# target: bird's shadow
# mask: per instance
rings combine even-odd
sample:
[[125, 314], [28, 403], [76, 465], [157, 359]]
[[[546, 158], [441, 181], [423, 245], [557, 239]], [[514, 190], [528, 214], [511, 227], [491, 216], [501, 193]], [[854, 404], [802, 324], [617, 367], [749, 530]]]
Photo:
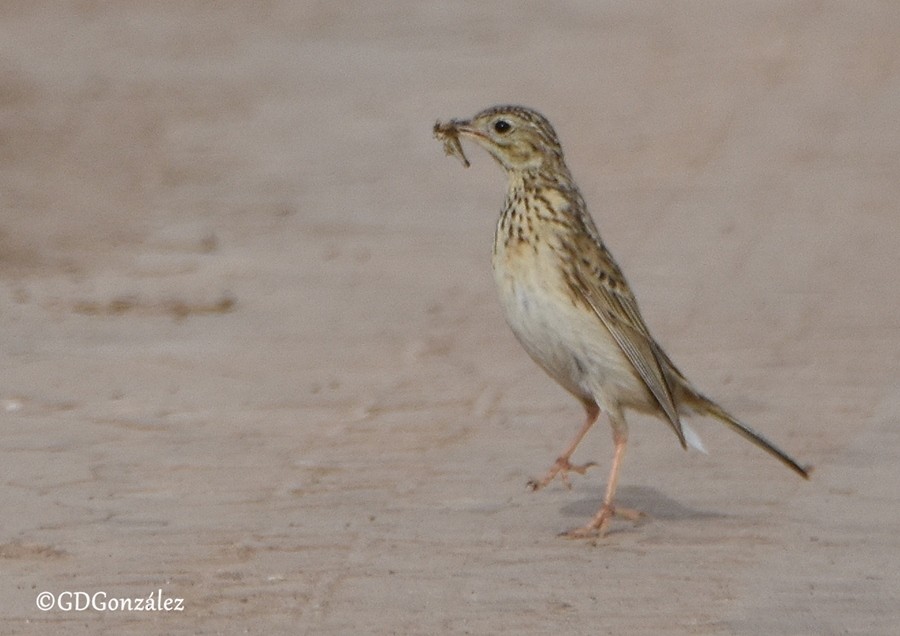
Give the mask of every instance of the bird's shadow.
[[[651, 518], [673, 520], [693, 520], [711, 518], [724, 518], [729, 516], [721, 513], [699, 510], [688, 507], [675, 500], [670, 498], [653, 488], [641, 486], [626, 486], [619, 489], [616, 499], [616, 504], [624, 508], [632, 508], [637, 510]], [[587, 497], [578, 501], [567, 504], [561, 507], [561, 513], [566, 516], [582, 518], [592, 516], [602, 504], [602, 498], [592, 497]]]

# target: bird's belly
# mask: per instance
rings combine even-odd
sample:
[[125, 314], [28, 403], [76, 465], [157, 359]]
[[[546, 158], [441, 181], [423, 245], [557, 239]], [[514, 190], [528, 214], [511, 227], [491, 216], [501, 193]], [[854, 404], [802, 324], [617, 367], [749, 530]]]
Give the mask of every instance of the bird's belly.
[[562, 280], [547, 280], [542, 277], [542, 269], [520, 271], [514, 277], [507, 268], [495, 265], [495, 276], [501, 302], [509, 325], [517, 338], [532, 358], [552, 377], [570, 392], [580, 398], [596, 401], [604, 408], [643, 402], [646, 398], [646, 390], [623, 353], [600, 320], [589, 308], [568, 296], [568, 289]]

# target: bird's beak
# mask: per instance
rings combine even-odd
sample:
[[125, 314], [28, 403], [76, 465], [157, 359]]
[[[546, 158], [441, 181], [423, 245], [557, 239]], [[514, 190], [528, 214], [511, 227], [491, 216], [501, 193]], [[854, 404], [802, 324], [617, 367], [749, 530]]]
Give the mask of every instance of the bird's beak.
[[483, 132], [473, 125], [470, 120], [452, 120], [445, 126], [452, 126], [455, 130], [457, 134], [468, 137], [476, 141], [487, 138], [486, 137]]

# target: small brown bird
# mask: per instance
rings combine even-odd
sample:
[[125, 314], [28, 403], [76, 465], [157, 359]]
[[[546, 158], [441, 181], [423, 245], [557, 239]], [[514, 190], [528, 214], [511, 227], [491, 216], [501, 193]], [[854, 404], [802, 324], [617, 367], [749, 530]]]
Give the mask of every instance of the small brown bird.
[[435, 123], [434, 135], [444, 142], [445, 151], [469, 165], [458, 138], [470, 139], [488, 151], [505, 170], [508, 178], [507, 197], [496, 227], [492, 263], [495, 280], [509, 326], [534, 361], [583, 404], [587, 414], [583, 426], [543, 478], [528, 483], [534, 491], [548, 485], [557, 475], [569, 487], [568, 472], [583, 473], [594, 464], [571, 465], [571, 454], [602, 412], [606, 413], [612, 428], [615, 450], [603, 504], [588, 524], [565, 534], [570, 537], [603, 536], [613, 515], [636, 519], [640, 512], [615, 508], [616, 485], [627, 442], [626, 408], [653, 414], [671, 426], [683, 448], [689, 445], [704, 450], [699, 438], [680, 420], [682, 415], [695, 414], [713, 416], [808, 479], [810, 470], [696, 390], [654, 340], [641, 316], [634, 295], [602, 240], [563, 158], [560, 142], [550, 122], [535, 110], [519, 106], [493, 106], [469, 119]]

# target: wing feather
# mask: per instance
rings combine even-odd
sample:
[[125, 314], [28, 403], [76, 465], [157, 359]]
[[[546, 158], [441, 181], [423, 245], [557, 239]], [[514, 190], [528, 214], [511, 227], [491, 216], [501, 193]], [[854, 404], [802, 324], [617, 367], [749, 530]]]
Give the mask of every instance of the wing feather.
[[683, 446], [687, 445], [677, 409], [672, 388], [664, 367], [668, 359], [652, 337], [640, 314], [635, 298], [611, 256], [592, 232], [588, 232], [566, 251], [574, 256], [569, 270], [573, 272], [573, 289], [596, 314], [632, 365], [659, 406]]

